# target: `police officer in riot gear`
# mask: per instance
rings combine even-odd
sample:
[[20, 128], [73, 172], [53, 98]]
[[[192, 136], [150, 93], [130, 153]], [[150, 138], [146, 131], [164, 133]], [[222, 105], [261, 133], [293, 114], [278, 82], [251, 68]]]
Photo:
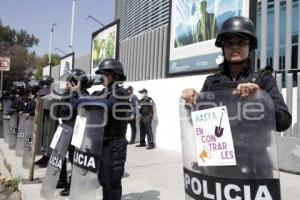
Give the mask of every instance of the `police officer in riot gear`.
[[34, 116], [35, 112], [35, 100], [36, 94], [40, 88], [39, 81], [35, 79], [33, 79], [28, 82], [28, 92], [29, 92], [31, 96], [29, 97], [27, 97], [27, 104], [23, 110], [23, 113], [26, 113], [26, 116], [30, 116], [28, 115]]
[[9, 114], [12, 114], [14, 112], [19, 112], [23, 110], [25, 105], [26, 100], [25, 98], [26, 92], [27, 94], [27, 89], [24, 82], [14, 82], [13, 85], [12, 90], [12, 94], [14, 94], [12, 105]]
[[[233, 94], [244, 97], [253, 95], [259, 89], [265, 90], [271, 97], [275, 106], [276, 126], [277, 131], [283, 131], [289, 128], [291, 121], [291, 116], [281, 94], [277, 88], [276, 81], [272, 75], [270, 67], [267, 67], [263, 70], [258, 72], [254, 72], [249, 56], [257, 47], [257, 38], [254, 24], [250, 19], [243, 17], [233, 17], [228, 19], [224, 22], [216, 39], [215, 44], [218, 47], [222, 48], [224, 58], [224, 62], [218, 66], [220, 71], [213, 75], [207, 77], [202, 89], [203, 92], [212, 90], [216, 87], [220, 87], [222, 84], [235, 82], [239, 84]], [[188, 88], [183, 91], [182, 96], [188, 104], [194, 104], [199, 95], [193, 88]]]
[[[105, 127], [100, 162], [100, 167], [98, 177], [99, 181], [103, 188], [103, 200], [120, 200], [122, 195], [122, 190], [121, 181], [124, 171], [125, 163], [126, 159], [127, 143], [126, 137], [127, 121], [125, 120], [116, 119], [113, 114], [114, 111], [110, 111], [108, 114], [108, 122]], [[121, 102], [128, 103], [129, 101], [127, 90], [122, 87], [119, 83], [120, 83], [126, 80], [126, 77], [124, 73], [122, 64], [118, 60], [112, 59], [106, 59], [101, 62], [96, 73], [101, 75], [103, 77], [105, 89], [107, 92], [104, 98], [115, 103]], [[127, 113], [115, 113], [117, 115], [121, 115], [118, 117], [126, 117]], [[119, 108], [120, 109], [125, 106], [120, 105]]]
[[[253, 23], [250, 19], [243, 17], [233, 17], [226, 20], [223, 24], [215, 42], [215, 46], [222, 48], [224, 58], [224, 62], [219, 65], [219, 71], [216, 73], [207, 77], [203, 86], [201, 92], [207, 92], [234, 88], [233, 94], [242, 97], [246, 97], [253, 96], [259, 90], [263, 90], [268, 93], [273, 101], [275, 113], [277, 131], [283, 131], [289, 128], [291, 121], [291, 116], [281, 94], [277, 88], [276, 81], [272, 75], [272, 68], [268, 67], [255, 73], [249, 57], [251, 52], [257, 48], [257, 38], [255, 34], [255, 27]], [[263, 178], [271, 178], [273, 175], [271, 162], [266, 149], [270, 142], [270, 136], [266, 133], [261, 136], [260, 140], [260, 144], [257, 144], [256, 151], [262, 149], [262, 151], [256, 155], [261, 162], [255, 165], [249, 164], [249, 161], [254, 159], [250, 157], [244, 158], [240, 158], [239, 162], [241, 165], [236, 167], [240, 170], [230, 170], [229, 176], [240, 176], [252, 178], [258, 177]], [[195, 105], [200, 95], [192, 88], [187, 88], [182, 93], [182, 98], [185, 100], [186, 104]], [[236, 145], [236, 150], [237, 158], [242, 155], [243, 147]], [[232, 167], [223, 167], [222, 170], [215, 168], [216, 171], [224, 172]], [[255, 133], [258, 137], [260, 133], [258, 129]], [[240, 127], [246, 127], [242, 123]], [[237, 138], [242, 136], [237, 135]]]
[[10, 132], [9, 147], [10, 149], [14, 149], [16, 148], [17, 140], [18, 127], [19, 119], [19, 112], [20, 112], [24, 109], [26, 101], [25, 94], [26, 96], [26, 87], [24, 82], [20, 81], [15, 81], [17, 82], [13, 82], [12, 92], [13, 96], [14, 94], [11, 106], [11, 108], [8, 113], [10, 116], [11, 114], [10, 121]]
[[127, 123], [129, 116], [129, 112], [123, 110], [130, 110], [128, 91], [120, 84], [127, 79], [124, 73], [122, 64], [117, 59], [104, 59], [99, 65], [96, 74], [100, 74], [102, 77], [104, 87], [103, 91], [94, 93], [92, 94], [98, 98], [88, 99], [79, 99], [77, 103], [71, 104], [75, 107], [78, 106], [82, 102], [103, 102], [108, 105], [110, 105], [106, 114], [108, 118], [107, 123], [104, 128], [103, 142], [102, 145], [100, 161], [100, 165], [98, 173], [98, 178], [103, 190], [103, 200], [120, 200], [122, 196], [122, 189], [121, 180], [124, 173], [124, 170], [126, 158], [127, 145], [126, 134]]
[[[86, 90], [91, 87], [94, 81], [90, 79], [83, 70], [79, 69], [74, 69], [72, 70], [67, 72], [64, 76], [64, 78], [66, 82], [66, 86], [64, 92], [62, 93], [63, 101], [68, 102], [73, 101], [78, 98], [82, 96], [88, 96], [89, 94], [90, 93]], [[61, 106], [60, 109], [60, 117], [66, 117], [71, 115], [71, 118], [67, 120], [63, 120], [63, 124], [64, 123], [74, 128], [76, 118], [77, 114], [76, 110], [70, 110], [68, 106]], [[57, 186], [60, 188], [61, 186], [65, 189], [60, 192], [61, 197], [62, 196], [68, 196], [70, 192], [70, 187], [71, 181], [67, 182], [68, 181], [61, 181], [60, 183], [59, 181]], [[66, 180], [67, 178], [67, 169], [66, 160], [65, 160], [62, 167], [60, 176], [60, 180]], [[68, 151], [69, 160], [71, 164], [73, 166], [74, 146], [70, 144], [69, 144]], [[78, 90], [72, 90], [71, 88], [76, 85], [80, 86], [79, 87]], [[71, 177], [68, 179], [71, 180]]]
[[14, 82], [13, 84], [15, 87], [15, 96], [12, 107], [14, 107], [12, 108], [16, 110], [15, 111], [19, 112], [19, 111], [23, 110], [23, 109], [25, 105], [25, 96], [27, 92], [27, 89], [24, 82]]
[[11, 103], [10, 97], [11, 93], [10, 90], [4, 90], [2, 93], [2, 98], [1, 98], [3, 110], [3, 127], [4, 141], [7, 142], [8, 142], [9, 134], [9, 119], [8, 113], [11, 108], [12, 101]]
[[[47, 75], [44, 75], [39, 81], [39, 85], [40, 89], [37, 91], [36, 95], [41, 97], [50, 94], [50, 90], [51, 84], [52, 84], [54, 80], [51, 76]], [[46, 155], [46, 152], [42, 157], [42, 158], [35, 162], [35, 164], [42, 168], [46, 167], [49, 159], [49, 155]], [[41, 132], [37, 134], [44, 134]], [[39, 131], [43, 131], [45, 130], [41, 130]]]

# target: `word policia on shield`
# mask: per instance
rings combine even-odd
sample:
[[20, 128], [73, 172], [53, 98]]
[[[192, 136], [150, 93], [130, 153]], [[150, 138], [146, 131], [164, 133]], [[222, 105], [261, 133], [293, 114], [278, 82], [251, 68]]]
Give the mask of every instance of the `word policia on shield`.
[[223, 166], [236, 165], [236, 160], [233, 143], [232, 135], [230, 127], [228, 115], [226, 107], [222, 106], [223, 107], [219, 107], [208, 109], [192, 112], [192, 117], [197, 153], [197, 160], [199, 166]]

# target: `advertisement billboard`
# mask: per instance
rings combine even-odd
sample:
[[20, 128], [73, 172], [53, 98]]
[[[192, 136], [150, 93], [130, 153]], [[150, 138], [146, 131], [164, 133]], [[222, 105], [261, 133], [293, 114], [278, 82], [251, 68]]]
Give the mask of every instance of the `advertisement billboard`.
[[169, 65], [167, 70], [169, 75], [189, 73], [212, 70], [217, 69], [218, 65], [223, 62], [223, 58], [221, 49], [214, 46], [216, 36], [220, 29], [223, 22], [227, 19], [234, 16], [242, 16], [249, 17], [250, 4], [250, 0], [172, 0], [170, 36], [170, 46]]
[[75, 52], [71, 53], [60, 58], [60, 64], [59, 77], [60, 77], [65, 74], [68, 70], [72, 70], [74, 67], [74, 53]]
[[43, 73], [42, 71], [43, 76], [47, 75], [51, 76], [51, 67], [52, 66], [48, 65], [44, 67], [43, 68]]
[[119, 22], [118, 20], [100, 29], [92, 34], [91, 55], [91, 74], [93, 75], [97, 69], [98, 64], [103, 60], [109, 58], [118, 58], [118, 30]]

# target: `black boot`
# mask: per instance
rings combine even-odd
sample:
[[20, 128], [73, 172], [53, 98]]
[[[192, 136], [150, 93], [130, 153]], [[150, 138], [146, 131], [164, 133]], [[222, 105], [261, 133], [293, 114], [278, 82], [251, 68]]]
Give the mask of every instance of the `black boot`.
[[38, 165], [40, 167], [38, 168], [43, 168], [47, 167], [49, 159], [50, 158], [45, 156], [45, 158], [43, 162]]
[[68, 188], [69, 186], [67, 172], [67, 167], [66, 160], [64, 160], [61, 171], [60, 172], [59, 180], [58, 180], [56, 188]]
[[66, 188], [60, 192], [60, 195], [63, 196], [69, 196], [70, 194], [70, 188], [68, 188], [70, 187]]
[[71, 180], [72, 175], [71, 177], [70, 175], [69, 179], [69, 183], [68, 183], [66, 188], [65, 186], [65, 189], [60, 192], [60, 195], [63, 196], [69, 196], [70, 192]]
[[57, 182], [56, 188], [58, 189], [67, 188], [68, 187], [68, 183], [64, 181], [60, 180]]
[[137, 147], [146, 147], [146, 144], [141, 143], [137, 145], [135, 146]]
[[49, 157], [48, 157], [44, 155], [43, 154], [42, 158], [35, 162], [35, 166], [36, 165], [44, 164], [45, 162], [48, 163]]

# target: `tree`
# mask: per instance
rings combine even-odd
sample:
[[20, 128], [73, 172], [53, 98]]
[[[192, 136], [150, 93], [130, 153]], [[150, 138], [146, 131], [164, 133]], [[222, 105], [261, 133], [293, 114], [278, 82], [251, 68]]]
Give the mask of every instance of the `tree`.
[[3, 88], [8, 89], [11, 85], [13, 81], [21, 81], [21, 80], [25, 81], [31, 77], [35, 68], [37, 60], [37, 57], [34, 52], [29, 52], [28, 49], [38, 44], [39, 40], [33, 35], [28, 34], [26, 30], [15, 31], [17, 30], [12, 29], [8, 26], [3, 26], [0, 19], [0, 55], [9, 57], [11, 61], [10, 66], [10, 71], [4, 73]]

